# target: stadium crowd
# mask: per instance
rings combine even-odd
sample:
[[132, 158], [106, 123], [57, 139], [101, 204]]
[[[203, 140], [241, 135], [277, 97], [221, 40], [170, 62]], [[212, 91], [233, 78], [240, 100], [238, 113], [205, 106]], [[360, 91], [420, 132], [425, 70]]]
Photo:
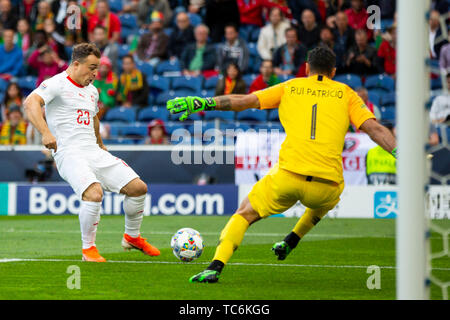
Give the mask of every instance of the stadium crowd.
[[[64, 70], [70, 62], [71, 49], [75, 44], [88, 41], [96, 44], [102, 52], [98, 76], [94, 83], [99, 91], [99, 114], [106, 143], [126, 143], [169, 144], [168, 136], [173, 130], [185, 126], [189, 130], [192, 126], [175, 122], [165, 109], [165, 102], [172, 97], [190, 95], [208, 96], [245, 93], [263, 89], [291, 78], [305, 76], [305, 63], [308, 51], [317, 46], [328, 46], [335, 52], [337, 59], [337, 80], [346, 83], [357, 91], [379, 120], [395, 124], [396, 31], [396, 14], [395, 1], [382, 0], [82, 0], [0, 0], [0, 90], [1, 112], [0, 144], [40, 144], [39, 133], [27, 123], [22, 104], [25, 97], [44, 80]], [[446, 0], [434, 0], [429, 15], [430, 64], [435, 67], [430, 76], [432, 97], [430, 101], [432, 125], [449, 121], [450, 108], [447, 90], [442, 86], [441, 75], [450, 72], [450, 45], [447, 40], [450, 2]], [[247, 110], [241, 114], [215, 112], [210, 115], [193, 115], [192, 119], [212, 120], [217, 117], [225, 124], [243, 128], [282, 128], [276, 111]], [[378, 5], [381, 10], [381, 25], [371, 27], [367, 9], [371, 5]], [[431, 144], [439, 143], [439, 139], [430, 139]], [[205, 121], [205, 129], [212, 124]]]

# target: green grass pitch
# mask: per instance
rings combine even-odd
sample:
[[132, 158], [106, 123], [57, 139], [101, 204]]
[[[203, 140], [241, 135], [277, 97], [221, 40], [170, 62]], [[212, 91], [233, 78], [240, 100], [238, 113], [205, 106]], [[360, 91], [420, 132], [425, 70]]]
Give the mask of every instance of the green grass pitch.
[[[359, 219], [342, 219], [326, 218], [307, 235], [285, 261], [278, 261], [270, 249], [273, 243], [283, 239], [296, 223], [297, 218], [271, 218], [258, 222], [249, 228], [242, 244], [225, 268], [217, 284], [192, 284], [188, 282], [189, 277], [205, 268], [213, 256], [220, 232], [230, 216], [156, 216], [144, 217], [141, 234], [162, 251], [160, 257], [148, 257], [138, 251], [124, 252], [120, 245], [124, 221], [124, 216], [102, 216], [99, 226], [96, 243], [100, 253], [110, 262], [101, 264], [81, 262], [81, 243], [78, 216], [16, 216], [18, 217], [0, 217], [0, 299], [154, 299], [175, 300], [186, 299], [231, 300], [264, 299], [273, 300], [296, 299], [395, 299], [395, 220]], [[193, 227], [202, 234], [206, 247], [201, 257], [192, 263], [181, 263], [173, 255], [169, 245], [172, 234], [181, 227]], [[449, 281], [450, 259], [446, 257], [433, 260], [433, 275], [444, 281]], [[368, 290], [367, 279], [372, 275], [367, 272], [367, 267], [373, 265], [380, 266], [381, 289]], [[81, 289], [67, 289], [67, 280], [72, 275], [66, 272], [70, 265], [79, 266], [81, 277]], [[443, 244], [442, 236], [434, 232], [431, 238], [432, 252], [441, 251]], [[442, 299], [441, 288], [431, 284], [431, 299]], [[436, 221], [441, 227], [450, 228], [450, 221]], [[10, 259], [22, 259], [13, 263]]]

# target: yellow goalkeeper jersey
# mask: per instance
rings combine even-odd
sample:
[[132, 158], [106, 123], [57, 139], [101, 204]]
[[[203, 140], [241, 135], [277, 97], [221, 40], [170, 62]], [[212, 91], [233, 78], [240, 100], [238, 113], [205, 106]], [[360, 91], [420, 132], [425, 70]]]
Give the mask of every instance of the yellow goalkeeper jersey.
[[367, 120], [375, 117], [355, 91], [345, 84], [334, 81], [322, 75], [314, 75], [306, 78], [295, 78], [271, 87], [253, 93], [258, 97], [261, 109], [279, 108], [279, 117], [286, 133], [286, 137], [281, 147], [279, 158], [279, 167], [299, 174], [327, 179], [343, 184], [342, 152], [344, 147], [345, 136], [351, 122], [357, 129]]

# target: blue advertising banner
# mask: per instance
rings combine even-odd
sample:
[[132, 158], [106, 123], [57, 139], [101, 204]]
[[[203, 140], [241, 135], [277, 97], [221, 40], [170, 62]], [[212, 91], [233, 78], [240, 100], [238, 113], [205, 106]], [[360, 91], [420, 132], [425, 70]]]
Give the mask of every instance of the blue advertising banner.
[[9, 198], [8, 191], [8, 184], [6, 183], [0, 183], [0, 215], [7, 215], [8, 213], [8, 202]]
[[[182, 184], [150, 184], [145, 204], [144, 215], [223, 215], [232, 214], [236, 211], [238, 204], [238, 187], [233, 184], [213, 185], [207, 185], [203, 186]], [[65, 184], [17, 184], [16, 207], [17, 214], [30, 214], [34, 215], [49, 214], [78, 214], [80, 200], [69, 185]], [[102, 214], [109, 215], [123, 214], [122, 202], [124, 195], [105, 192], [102, 207]]]
[[378, 191], [374, 193], [374, 218], [388, 219], [392, 218], [396, 218], [398, 211], [398, 197], [396, 191]]

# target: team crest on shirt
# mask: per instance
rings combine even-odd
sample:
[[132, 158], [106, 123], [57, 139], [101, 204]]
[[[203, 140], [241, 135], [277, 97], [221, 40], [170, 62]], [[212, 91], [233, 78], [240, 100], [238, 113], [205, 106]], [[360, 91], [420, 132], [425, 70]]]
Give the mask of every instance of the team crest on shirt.
[[91, 101], [94, 102], [95, 102], [94, 96], [92, 95], [90, 95]]

